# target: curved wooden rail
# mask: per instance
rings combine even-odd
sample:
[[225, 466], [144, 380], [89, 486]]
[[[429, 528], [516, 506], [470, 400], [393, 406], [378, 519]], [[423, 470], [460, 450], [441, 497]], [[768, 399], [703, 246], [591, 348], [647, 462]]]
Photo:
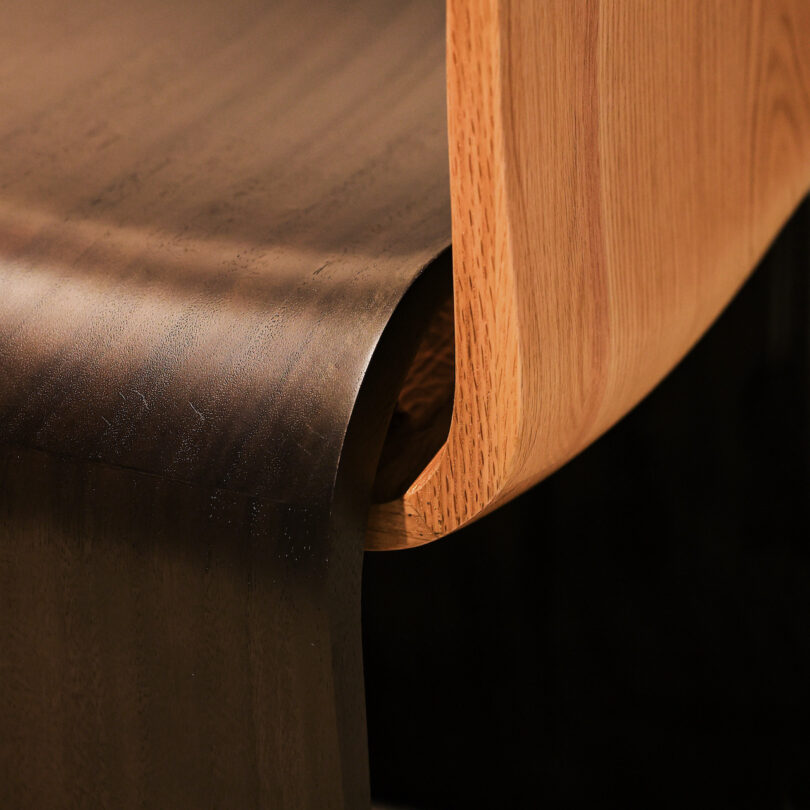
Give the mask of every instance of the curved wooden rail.
[[672, 368], [724, 307], [810, 186], [810, 4], [802, 0], [663, 0], [651, 3], [490, 0], [449, 0], [447, 26], [449, 127], [453, 221], [456, 362], [455, 409], [446, 444], [401, 499], [374, 507], [367, 543], [372, 548], [406, 547], [441, 537], [502, 504], [559, 467], [619, 419]]

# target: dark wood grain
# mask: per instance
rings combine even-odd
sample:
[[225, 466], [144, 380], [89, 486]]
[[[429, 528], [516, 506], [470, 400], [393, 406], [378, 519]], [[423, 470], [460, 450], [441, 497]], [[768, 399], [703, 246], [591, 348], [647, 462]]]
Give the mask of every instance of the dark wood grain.
[[0, 803], [4, 807], [180, 807], [357, 808], [368, 804], [359, 620], [359, 584], [364, 520], [377, 456], [399, 383], [434, 305], [447, 297], [447, 267], [430, 263], [450, 242], [441, 2], [312, 3], [208, 2], [5, 2], [0, 10], [0, 583]]

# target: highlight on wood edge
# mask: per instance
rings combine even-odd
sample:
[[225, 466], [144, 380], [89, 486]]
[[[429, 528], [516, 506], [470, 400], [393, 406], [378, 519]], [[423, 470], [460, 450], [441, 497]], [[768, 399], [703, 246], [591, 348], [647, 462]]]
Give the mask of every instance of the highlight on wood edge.
[[810, 36], [810, 4], [795, 0], [715, 4], [666, 0], [629, 13], [626, 5], [519, 4], [498, 0], [447, 0], [447, 83], [454, 267], [456, 380], [448, 439], [402, 497], [373, 506], [366, 538], [366, 548], [403, 548], [432, 541], [480, 517], [546, 477], [606, 431], [667, 375], [722, 311], [810, 187], [810, 49], [800, 47]]

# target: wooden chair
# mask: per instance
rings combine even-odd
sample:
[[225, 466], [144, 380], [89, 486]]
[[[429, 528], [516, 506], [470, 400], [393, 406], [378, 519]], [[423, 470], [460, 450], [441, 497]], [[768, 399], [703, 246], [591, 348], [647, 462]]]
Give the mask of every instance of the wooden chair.
[[810, 186], [810, 5], [803, 0], [667, 0], [646, 4], [449, 0], [446, 10], [435, 0], [294, 3], [251, 0], [6, 1], [0, 9], [0, 751], [0, 799], [3, 807], [172, 807], [361, 808], [369, 805], [358, 594], [363, 550], [404, 548], [435, 540], [486, 514], [551, 473], [615, 423], [671, 369], [721, 311]]

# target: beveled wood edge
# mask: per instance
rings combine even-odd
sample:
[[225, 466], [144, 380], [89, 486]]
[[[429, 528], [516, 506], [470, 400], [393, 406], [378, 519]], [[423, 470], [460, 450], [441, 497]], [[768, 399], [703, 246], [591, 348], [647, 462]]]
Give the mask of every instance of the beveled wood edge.
[[[683, 55], [684, 67], [699, 67], [708, 55], [730, 70], [745, 55], [744, 70], [726, 75], [718, 114], [712, 108], [714, 85], [680, 98], [705, 104], [685, 108], [684, 129], [700, 130], [709, 114], [730, 126], [739, 125], [737, 99], [746, 116], [730, 156], [709, 140], [704, 153], [674, 155], [692, 161], [683, 169], [721, 178], [732, 189], [726, 197], [694, 194], [687, 208], [673, 210], [673, 222], [663, 242], [681, 237], [684, 244], [675, 296], [653, 296], [663, 323], [675, 326], [674, 338], [658, 336], [656, 345], [615, 317], [615, 302], [607, 297], [617, 264], [629, 284], [627, 317], [637, 317], [649, 288], [643, 264], [620, 263], [631, 254], [604, 241], [605, 217], [622, 217], [622, 203], [613, 195], [600, 152], [607, 137], [620, 146], [657, 148], [654, 121], [641, 137], [631, 124], [599, 119], [600, 83], [620, 59], [599, 63], [604, 31], [618, 29], [629, 9], [594, 5], [583, 11], [557, 2], [528, 10], [504, 0], [447, 0], [448, 99], [455, 294], [456, 384], [453, 418], [447, 442], [400, 500], [372, 507], [366, 539], [366, 549], [403, 549], [435, 540], [484, 515], [547, 476], [606, 431], [644, 396], [677, 364], [723, 310], [810, 187], [810, 43], [803, 53], [796, 43], [810, 42], [810, 12], [792, 0], [761, 8], [755, 3], [706, 9], [694, 4], [650, 7], [654, 24], [680, 26], [672, 40], [692, 45], [693, 25], [706, 25], [709, 40], [714, 29], [740, 27], [715, 46], [699, 43]], [[530, 226], [531, 207], [559, 209], [560, 195], [526, 202], [526, 176], [536, 181], [538, 160], [559, 173], [577, 171], [571, 204], [584, 207], [577, 256], [545, 256], [557, 278], [543, 279], [534, 267], [547, 248]], [[541, 127], [571, 111], [557, 108], [538, 75], [543, 68], [525, 61], [560, 44], [570, 63], [553, 62], [585, 133], [569, 132], [585, 154], [583, 171], [552, 143], [551, 154], [562, 156], [559, 168], [539, 146], [528, 163], [525, 157]], [[592, 269], [594, 282], [572, 305], [593, 309], [597, 320], [576, 340], [558, 339], [532, 324], [532, 307], [567, 306], [553, 298], [577, 265]], [[556, 362], [561, 370], [557, 411], [549, 416], [538, 410], [540, 395], [550, 393], [545, 378]], [[573, 401], [574, 418], [565, 419], [566, 380], [584, 379], [581, 403]], [[668, 57], [653, 48], [651, 64], [637, 63], [638, 87]], [[717, 174], [717, 162], [739, 157], [736, 176]], [[785, 68], [789, 81], [777, 85], [769, 72], [774, 59]], [[583, 346], [584, 358], [554, 357], [555, 345], [564, 350]], [[712, 209], [730, 198], [735, 206], [725, 221]], [[532, 124], [527, 98], [539, 104], [545, 116]], [[657, 353], [653, 363], [633, 365], [632, 354]], [[630, 384], [623, 385], [616, 355], [630, 368]], [[618, 350], [609, 348], [610, 329], [623, 331]], [[717, 231], [686, 239], [706, 221]], [[794, 142], [774, 159], [772, 150], [787, 137]], [[703, 251], [703, 266], [689, 267], [689, 258]], [[599, 135], [596, 148], [589, 139], [588, 125]], [[642, 197], [635, 213], [646, 216]], [[626, 192], [650, 192], [641, 185]], [[541, 31], [557, 41], [541, 41]]]

